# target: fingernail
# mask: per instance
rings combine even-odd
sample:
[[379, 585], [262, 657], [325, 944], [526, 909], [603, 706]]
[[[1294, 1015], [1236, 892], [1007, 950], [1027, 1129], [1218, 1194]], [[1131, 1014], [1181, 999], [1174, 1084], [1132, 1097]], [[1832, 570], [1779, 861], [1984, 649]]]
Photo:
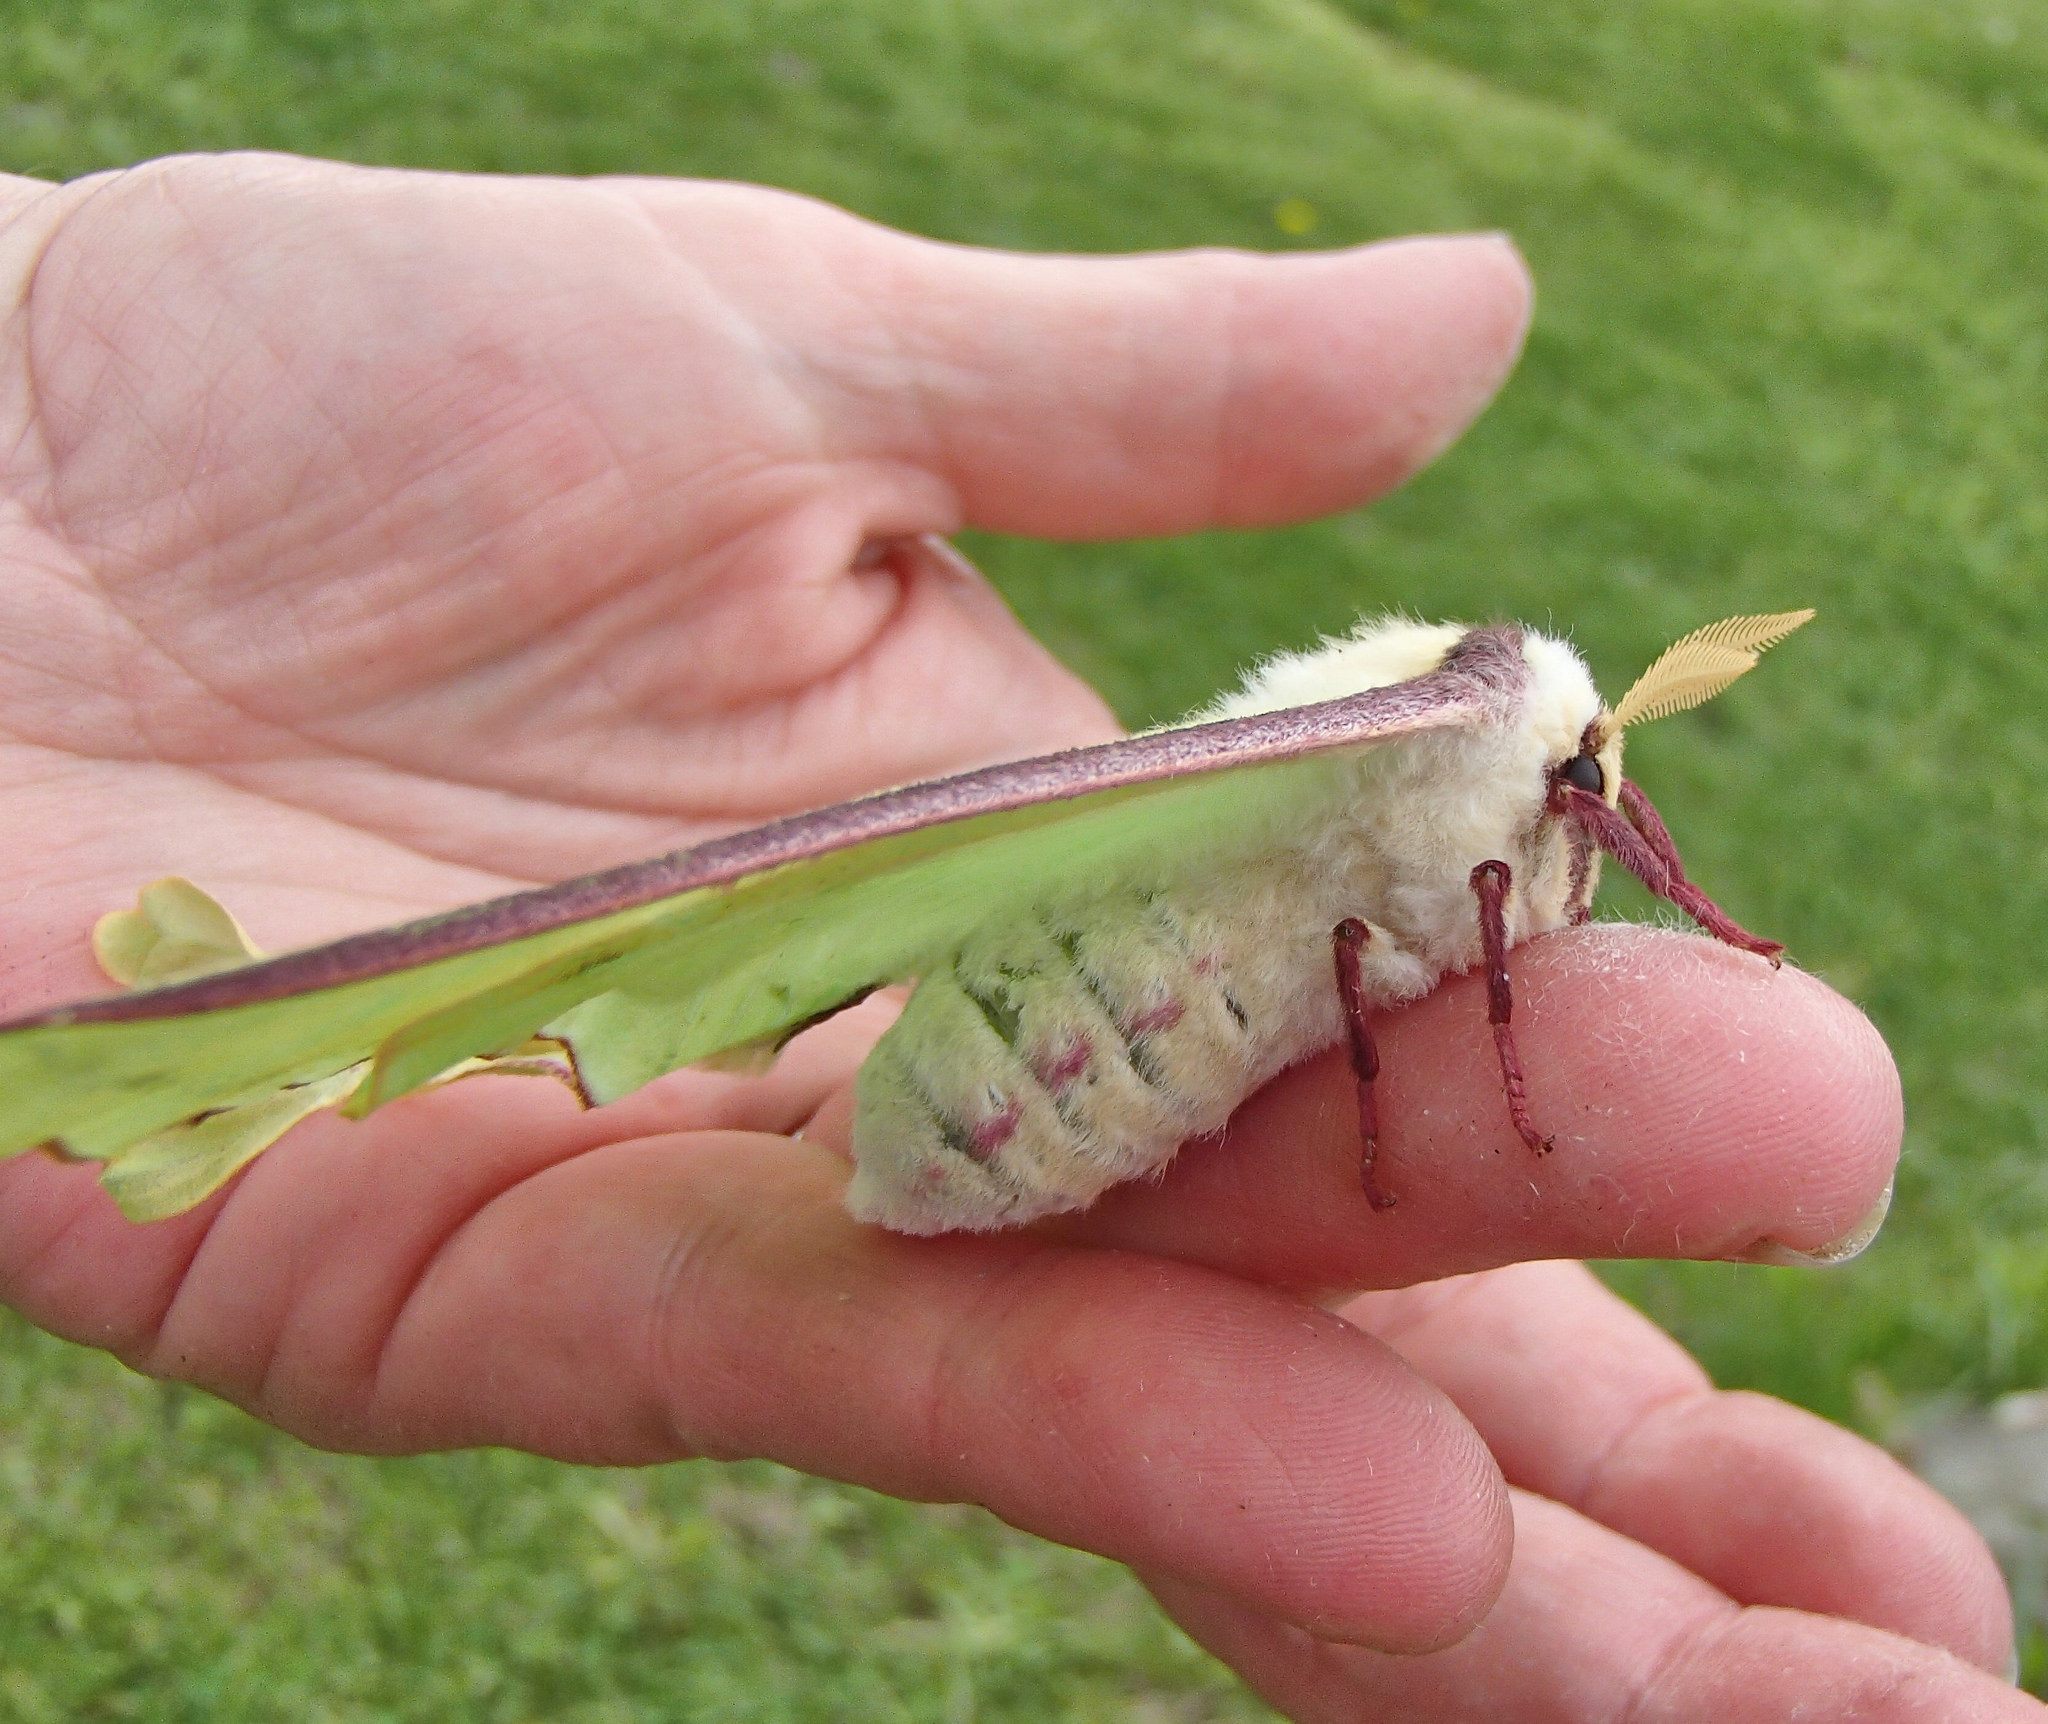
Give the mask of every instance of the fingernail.
[[1848, 1262], [1863, 1252], [1877, 1235], [1887, 1215], [1893, 1197], [1894, 1183], [1888, 1182], [1880, 1198], [1853, 1228], [1835, 1240], [1815, 1248], [1793, 1248], [1773, 1239], [1765, 1239], [1745, 1251], [1733, 1255], [1727, 1260], [1766, 1265], [1800, 1267], [1829, 1267]]

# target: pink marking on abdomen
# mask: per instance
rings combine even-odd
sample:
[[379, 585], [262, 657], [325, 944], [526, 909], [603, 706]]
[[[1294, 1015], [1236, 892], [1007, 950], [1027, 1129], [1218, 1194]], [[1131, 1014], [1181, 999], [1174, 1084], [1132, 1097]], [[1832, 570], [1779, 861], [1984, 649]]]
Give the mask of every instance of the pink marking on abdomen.
[[1015, 1136], [1021, 1117], [1021, 1105], [1012, 1097], [1001, 1110], [977, 1123], [971, 1131], [970, 1140], [973, 1150], [978, 1156], [993, 1155]]
[[1055, 1055], [1042, 1053], [1032, 1061], [1033, 1073], [1048, 1092], [1055, 1095], [1061, 1093], [1086, 1071], [1093, 1055], [1092, 1043], [1086, 1036], [1076, 1035]]
[[1171, 1029], [1180, 1022], [1184, 1014], [1184, 1005], [1178, 999], [1169, 999], [1161, 1004], [1148, 1009], [1129, 1024], [1126, 1031], [1127, 1037], [1134, 1038]]

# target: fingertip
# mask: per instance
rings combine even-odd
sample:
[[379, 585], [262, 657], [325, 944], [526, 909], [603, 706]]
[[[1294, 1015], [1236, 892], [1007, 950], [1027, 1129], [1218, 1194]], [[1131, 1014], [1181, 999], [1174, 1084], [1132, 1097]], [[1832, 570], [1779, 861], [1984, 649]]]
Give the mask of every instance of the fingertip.
[[1288, 1561], [1265, 1556], [1257, 1584], [1233, 1588], [1245, 1602], [1280, 1613], [1321, 1640], [1410, 1656], [1438, 1651], [1461, 1642], [1484, 1620], [1508, 1583], [1514, 1551], [1514, 1500], [1499, 1463], [1479, 1433], [1447, 1395], [1388, 1351], [1381, 1355], [1390, 1372], [1382, 1377], [1352, 1351], [1356, 1328], [1332, 1318], [1347, 1335], [1338, 1344], [1351, 1363], [1348, 1416], [1318, 1429], [1316, 1406], [1296, 1423], [1308, 1446], [1283, 1475], [1320, 1493], [1320, 1504], [1304, 1496], [1300, 1546]]
[[1360, 1187], [1352, 1073], [1340, 1051], [1309, 1059], [1246, 1102], [1221, 1138], [1185, 1147], [1160, 1186], [1112, 1191], [1070, 1230], [1077, 1236], [1194, 1258], [1243, 1274], [1308, 1288], [1387, 1288], [1532, 1259], [1587, 1257], [1739, 1258], [1762, 1250], [1824, 1257], [1867, 1235], [1899, 1154], [1901, 1119], [1897, 1074], [1882, 1040], [1859, 1010], [1814, 978], [1691, 935], [1647, 927], [1594, 925], [1533, 939], [1513, 952], [1514, 1018], [1531, 1115], [1556, 1149], [1532, 1157], [1510, 1119], [1480, 976], [1453, 976], [1418, 1002], [1376, 1016], [1380, 1131], [1376, 1178], [1399, 1197], [1393, 1209], [1373, 1211]]
[[[1456, 1643], [1482, 1619], [1507, 1581], [1514, 1537], [1510, 1493], [1492, 1454], [1452, 1402], [1378, 1342], [1331, 1315], [1222, 1278], [1113, 1253], [1056, 1254], [1035, 1265], [1029, 1297], [1008, 1299], [996, 1338], [966, 1354], [948, 1397], [978, 1481], [971, 1493], [1009, 1520], [1233, 1596], [1327, 1640], [1414, 1654]], [[991, 1437], [1044, 1420], [1057, 1408], [1062, 1455], [1082, 1457], [1083, 1467], [1020, 1464], [990, 1472]]]
[[1275, 273], [1253, 286], [1236, 321], [1241, 411], [1227, 446], [1237, 452], [1219, 496], [1224, 524], [1245, 526], [1272, 524], [1355, 505], [1401, 484], [1452, 446], [1496, 395], [1519, 359], [1533, 310], [1533, 282], [1524, 258], [1504, 233], [1410, 236], [1335, 252], [1286, 258], [1294, 279]]
[[1426, 465], [1453, 442], [1494, 398], [1519, 359], [1534, 313], [1534, 281], [1525, 257], [1507, 233], [1490, 232], [1422, 237], [1388, 242], [1364, 250], [1396, 259], [1414, 273], [1410, 291], [1460, 336], [1433, 355], [1440, 370], [1431, 390], [1439, 406], [1434, 440], [1421, 443], [1410, 456], [1415, 467]]
[[1549, 1261], [1364, 1297], [1344, 1314], [1384, 1339], [1454, 1398], [1516, 1486], [1577, 1510], [1675, 1561], [1738, 1603], [1774, 1605], [1854, 1619], [1953, 1653], [1995, 1673], [2013, 1644], [2010, 1599], [1989, 1547], [1965, 1516], [1886, 1452], [1802, 1409], [1754, 1392], [1714, 1392], [1703, 1371], [1666, 1335], [1577, 1265]]
[[1649, 1414], [1610, 1454], [1578, 1508], [1605, 1523], [1660, 1550], [1743, 1604], [1774, 1605], [1853, 1620], [1944, 1650], [1993, 1674], [2002, 1671], [2014, 1645], [2010, 1596], [1989, 1547], [1961, 1513], [1882, 1450], [1802, 1409], [1754, 1392], [1729, 1392], [1673, 1400]]
[[942, 476], [964, 520], [986, 529], [1064, 538], [1118, 537], [1285, 523], [1357, 505], [1399, 483], [1452, 443], [1502, 385], [1526, 335], [1532, 298], [1527, 267], [1501, 234], [1425, 236], [1326, 252], [1255, 253], [1220, 248], [1120, 257], [1047, 257], [943, 246], [873, 230], [857, 258], [878, 314], [888, 317], [896, 362], [885, 373], [823, 353], [816, 362], [870, 451]]
[[38, 1150], [0, 1163], [0, 1301], [54, 1334], [111, 1352], [130, 1362], [145, 1357], [155, 1342], [186, 1269], [227, 1195], [215, 1194], [193, 1209], [146, 1225], [125, 1219], [99, 1182], [100, 1164], [64, 1161]]
[[1479, 1634], [1440, 1658], [1385, 1658], [1366, 1651], [1320, 1645], [1215, 1593], [1148, 1575], [1147, 1582], [1185, 1629], [1291, 1718], [1834, 1719], [1905, 1721], [2038, 1719], [2039, 1704], [1943, 1652], [1859, 1623], [1783, 1607], [1734, 1608], [1696, 1574], [1561, 1506], [1524, 1494], [1516, 1500], [1522, 1540], [1515, 1579]]
[[1460, 1643], [1482, 1623], [1509, 1583], [1514, 1549], [1513, 1498], [1497, 1463], [1474, 1429], [1446, 1401], [1446, 1443], [1437, 1451], [1445, 1460], [1442, 1478], [1443, 1507], [1429, 1524], [1446, 1532], [1438, 1547], [1447, 1556], [1436, 1588], [1419, 1587], [1402, 1602], [1397, 1616], [1381, 1604], [1379, 1617], [1365, 1633], [1304, 1623], [1321, 1637], [1409, 1655], [1437, 1652]]
[[1843, 1261], [1869, 1243], [1883, 1217], [1903, 1138], [1902, 1090], [1891, 1052], [1868, 1015], [1818, 977], [1789, 964], [1775, 966], [1710, 939], [1662, 927], [1610, 923], [1567, 931], [1525, 946], [1521, 973], [1531, 1012], [1580, 1029], [1548, 1037], [1561, 1076], [1581, 1091], [1627, 1092], [1640, 1148], [1669, 1158], [1680, 1193], [1690, 1193], [1707, 1225], [1722, 1225], [1709, 1198], [1746, 1192], [1749, 1211], [1769, 1218], [1748, 1234], [1723, 1202], [1729, 1236], [1717, 1248], [1702, 1239], [1691, 1255], [1815, 1263]]

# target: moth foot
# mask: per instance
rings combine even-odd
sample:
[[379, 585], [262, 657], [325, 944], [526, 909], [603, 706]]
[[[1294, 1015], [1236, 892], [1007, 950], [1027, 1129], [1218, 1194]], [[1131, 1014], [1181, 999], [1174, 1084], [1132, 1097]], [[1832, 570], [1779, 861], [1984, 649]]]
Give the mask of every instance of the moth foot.
[[1384, 1187], [1378, 1180], [1369, 1161], [1362, 1169], [1361, 1182], [1369, 1207], [1376, 1212], [1385, 1212], [1395, 1207], [1398, 1201], [1396, 1195]]

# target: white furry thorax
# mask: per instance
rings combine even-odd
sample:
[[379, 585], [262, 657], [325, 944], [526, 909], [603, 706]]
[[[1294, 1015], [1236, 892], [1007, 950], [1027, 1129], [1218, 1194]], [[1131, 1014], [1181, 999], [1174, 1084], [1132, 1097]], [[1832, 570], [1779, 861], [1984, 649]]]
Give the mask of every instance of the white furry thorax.
[[[927, 976], [860, 1074], [853, 1212], [906, 1232], [1001, 1226], [1084, 1205], [1113, 1183], [1162, 1167], [1183, 1140], [1218, 1129], [1252, 1088], [1343, 1032], [1332, 966], [1331, 929], [1348, 917], [1367, 923], [1360, 978], [1373, 1004], [1419, 997], [1447, 972], [1476, 963], [1481, 949], [1471, 872], [1480, 861], [1505, 860], [1514, 873], [1506, 927], [1511, 943], [1565, 924], [1573, 906], [1572, 855], [1560, 821], [1546, 815], [1553, 766], [1573, 755], [1603, 705], [1584, 664], [1568, 643], [1526, 630], [1520, 637], [1526, 680], [1497, 719], [1401, 737], [1329, 759], [1325, 794], [1306, 799], [1295, 818], [1234, 859], [1161, 857], [1155, 876], [1117, 883], [1087, 902], [1016, 907], [973, 937], [945, 970]], [[1390, 617], [1310, 650], [1272, 657], [1190, 723], [1317, 703], [1418, 678], [1440, 667], [1469, 631]]]
[[[1529, 677], [1511, 721], [1417, 736], [1356, 755], [1342, 762], [1343, 790], [1318, 809], [1305, 845], [1332, 886], [1331, 904], [1345, 901], [1374, 928], [1382, 949], [1416, 959], [1429, 973], [1420, 993], [1442, 973], [1476, 962], [1479, 938], [1468, 877], [1479, 861], [1508, 862], [1516, 883], [1507, 908], [1511, 941], [1562, 926], [1570, 914], [1570, 854], [1558, 821], [1544, 819], [1550, 767], [1574, 755], [1603, 704], [1584, 661], [1566, 641], [1524, 629], [1520, 646]], [[1254, 668], [1241, 690], [1218, 701], [1201, 717], [1230, 717], [1322, 701], [1411, 679], [1437, 667], [1468, 632], [1464, 627], [1394, 618], [1375, 619], [1310, 651], [1277, 655]], [[1611, 783], [1619, 778], [1618, 743], [1607, 770]]]

